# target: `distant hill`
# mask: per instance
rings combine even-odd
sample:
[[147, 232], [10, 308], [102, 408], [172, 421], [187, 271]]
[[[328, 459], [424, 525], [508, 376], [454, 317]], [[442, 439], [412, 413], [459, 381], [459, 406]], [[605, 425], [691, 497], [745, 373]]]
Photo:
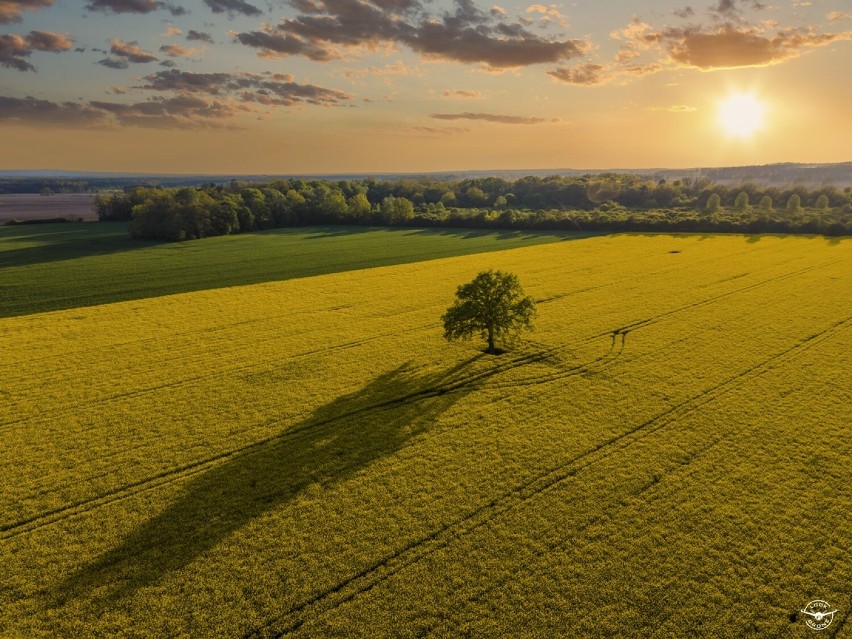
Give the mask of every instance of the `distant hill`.
[[852, 162], [822, 164], [783, 163], [740, 167], [703, 167], [679, 169], [659, 168], [637, 169], [576, 169], [566, 168], [544, 169], [482, 170], [409, 173], [263, 174], [174, 174], [120, 173], [50, 170], [0, 170], [0, 193], [27, 192], [37, 184], [41, 185], [52, 181], [79, 183], [81, 188], [87, 190], [135, 185], [189, 186], [207, 183], [223, 183], [232, 180], [255, 182], [286, 178], [303, 178], [336, 180], [372, 178], [386, 180], [425, 178], [446, 181], [478, 177], [498, 177], [508, 180], [514, 180], [526, 176], [543, 177], [553, 175], [571, 176], [608, 173], [638, 174], [658, 181], [662, 179], [669, 181], [684, 178], [706, 177], [720, 184], [750, 183], [779, 187], [797, 185], [812, 187], [830, 185], [841, 187], [852, 186]]

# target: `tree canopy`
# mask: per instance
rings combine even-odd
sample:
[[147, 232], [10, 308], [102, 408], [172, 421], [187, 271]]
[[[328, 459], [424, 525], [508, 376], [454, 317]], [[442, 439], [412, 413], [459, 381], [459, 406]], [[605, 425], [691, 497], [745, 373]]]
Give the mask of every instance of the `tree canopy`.
[[[726, 186], [698, 178], [657, 182], [630, 174], [604, 174], [595, 176], [524, 177], [512, 182], [496, 178], [474, 178], [452, 182], [428, 178], [387, 181], [370, 178], [340, 181], [291, 179], [253, 183], [237, 181], [180, 188], [145, 188], [140, 186], [97, 196], [94, 207], [101, 221], [129, 221], [133, 237], [174, 240], [304, 225], [340, 224], [587, 231], [789, 232], [848, 234], [852, 229], [852, 186], [842, 191], [830, 185], [811, 190], [798, 185], [783, 189], [744, 184]], [[791, 199], [800, 204], [791, 210], [747, 205], [752, 202], [786, 202]]]
[[465, 340], [477, 335], [487, 340], [487, 346], [489, 354], [497, 354], [495, 345], [498, 340], [504, 342], [522, 330], [532, 330], [532, 321], [536, 313], [535, 305], [533, 299], [525, 295], [516, 275], [491, 269], [480, 273], [470, 282], [459, 286], [456, 293], [456, 300], [442, 317], [444, 328], [444, 335], [447, 340]]

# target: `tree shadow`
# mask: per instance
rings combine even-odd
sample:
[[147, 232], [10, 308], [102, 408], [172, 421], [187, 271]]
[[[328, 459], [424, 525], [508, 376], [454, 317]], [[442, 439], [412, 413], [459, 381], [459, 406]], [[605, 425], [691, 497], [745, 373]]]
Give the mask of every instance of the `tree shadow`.
[[341, 482], [381, 458], [392, 454], [432, 425], [435, 419], [465, 395], [465, 370], [480, 354], [440, 373], [419, 375], [404, 366], [379, 376], [358, 391], [341, 397], [315, 411], [309, 418], [272, 437], [243, 450], [189, 481], [179, 497], [163, 511], [136, 529], [117, 546], [58, 585], [54, 598], [57, 606], [82, 596], [106, 606], [160, 581], [170, 573], [179, 570], [254, 519], [289, 502], [310, 485], [328, 486]]
[[325, 225], [317, 226], [309, 225], [311, 226], [287, 227], [284, 229], [275, 229], [272, 231], [284, 230], [293, 231], [301, 233], [311, 233], [304, 235], [304, 239], [323, 239], [333, 237], [338, 237], [355, 235], [373, 232], [387, 229], [387, 227], [364, 225], [366, 226], [344, 225]]
[[[525, 240], [546, 237], [563, 240], [580, 239], [604, 233], [599, 233], [556, 230], [550, 230], [446, 227], [391, 226], [373, 225], [358, 226], [342, 225], [321, 226], [289, 227], [285, 230], [310, 231], [310, 235], [306, 235], [304, 239], [322, 239], [332, 237], [347, 236], [379, 231], [393, 233], [408, 236], [444, 236], [462, 239], [474, 239], [486, 237], [492, 237], [498, 240]], [[276, 229], [265, 233], [281, 231], [285, 229]]]
[[481, 229], [457, 227], [432, 227], [424, 228], [398, 227], [393, 230], [406, 231], [405, 235], [419, 235], [448, 236], [463, 239], [473, 239], [487, 237], [492, 237], [499, 241], [512, 240], [520, 241], [536, 239], [546, 237], [564, 241], [566, 240], [585, 239], [593, 236], [607, 234], [603, 233], [584, 232], [564, 230], [506, 229]]
[[[31, 225], [3, 227], [0, 237], [0, 268], [30, 265], [125, 252], [146, 248], [160, 243], [155, 241], [134, 239], [129, 236], [126, 222], [86, 222], [82, 223]], [[38, 245], [19, 248], [9, 248], [15, 243], [38, 242]]]

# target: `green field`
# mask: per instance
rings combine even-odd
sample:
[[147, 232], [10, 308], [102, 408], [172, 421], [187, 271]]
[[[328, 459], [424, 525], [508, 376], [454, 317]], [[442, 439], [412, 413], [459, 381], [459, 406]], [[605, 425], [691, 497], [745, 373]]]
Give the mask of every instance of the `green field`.
[[[428, 242], [450, 253], [453, 242], [512, 247], [489, 235], [462, 240], [444, 232], [376, 231], [328, 237], [328, 230], [303, 229], [44, 261], [6, 268], [41, 282], [32, 309], [59, 307], [38, 269], [104, 263], [132, 270], [126, 291], [118, 269], [109, 304], [95, 305], [99, 289], [68, 310], [29, 315], [20, 296], [0, 324], [0, 414], [2, 486], [0, 490], [0, 637], [814, 637], [796, 611], [816, 598], [840, 610], [820, 637], [851, 637], [852, 388], [849, 383], [852, 318], [852, 241], [797, 237], [614, 235], [526, 247], [413, 262], [403, 249], [387, 260], [407, 263], [371, 268], [362, 241]], [[537, 330], [517, 348], [496, 358], [482, 353], [482, 344], [444, 342], [439, 321], [458, 284], [491, 267], [514, 272], [538, 304]], [[265, 275], [258, 280], [220, 282], [229, 272], [189, 274], [217, 246], [216, 263]], [[272, 252], [289, 241], [291, 262], [276, 282]], [[22, 256], [50, 253], [34, 231]], [[176, 282], [156, 283], [167, 271], [187, 292], [164, 296]], [[304, 278], [330, 261], [335, 272]], [[60, 300], [72, 306], [76, 288]]]
[[284, 229], [209, 239], [203, 242], [163, 243], [130, 239], [125, 222], [0, 227], [0, 317], [12, 316], [207, 289], [258, 283], [489, 251], [585, 237], [590, 234], [440, 229], [383, 229], [339, 226]]

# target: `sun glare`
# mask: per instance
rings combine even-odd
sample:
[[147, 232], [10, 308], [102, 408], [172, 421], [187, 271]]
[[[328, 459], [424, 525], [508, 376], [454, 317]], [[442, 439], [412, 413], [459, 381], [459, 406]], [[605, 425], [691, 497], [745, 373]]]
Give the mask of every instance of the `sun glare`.
[[755, 96], [750, 94], [737, 93], [729, 96], [719, 105], [718, 120], [720, 126], [730, 137], [745, 138], [750, 137], [764, 125], [765, 113], [765, 107]]

